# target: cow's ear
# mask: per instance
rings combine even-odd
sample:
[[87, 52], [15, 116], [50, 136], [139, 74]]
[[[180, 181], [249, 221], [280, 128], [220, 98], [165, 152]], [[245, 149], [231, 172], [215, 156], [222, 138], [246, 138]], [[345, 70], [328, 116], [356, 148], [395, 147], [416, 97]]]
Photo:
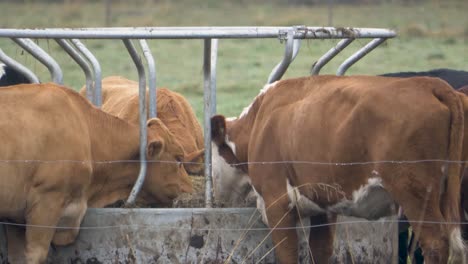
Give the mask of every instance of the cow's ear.
[[150, 128], [156, 128], [165, 127], [165, 126], [162, 121], [158, 118], [152, 118], [147, 121], [147, 127]]
[[153, 140], [147, 144], [147, 153], [146, 153], [148, 158], [153, 158], [151, 159], [158, 158], [162, 154], [164, 147], [164, 141], [160, 139], [155, 139], [157, 140]]
[[203, 158], [205, 152], [204, 149], [201, 149], [188, 154], [184, 157], [184, 161], [189, 162], [197, 162], [198, 160]]
[[211, 118], [211, 131], [212, 141], [219, 145], [223, 143], [224, 143], [225, 139], [226, 131], [226, 124], [225, 117], [221, 115], [216, 115]]

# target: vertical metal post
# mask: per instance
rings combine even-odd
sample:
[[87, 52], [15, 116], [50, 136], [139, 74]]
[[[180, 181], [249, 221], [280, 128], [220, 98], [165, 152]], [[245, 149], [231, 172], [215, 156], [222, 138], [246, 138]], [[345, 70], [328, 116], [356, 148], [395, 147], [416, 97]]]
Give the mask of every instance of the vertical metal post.
[[88, 50], [84, 44], [77, 39], [72, 39], [71, 41], [75, 46], [87, 59], [91, 64], [93, 68], [94, 74], [94, 81], [93, 104], [97, 106], [97, 107], [101, 107], [102, 103], [102, 97], [101, 84], [102, 80], [101, 69], [99, 62], [93, 54]]
[[211, 166], [212, 162], [211, 143], [211, 117], [212, 105], [211, 82], [211, 53], [212, 43], [211, 39], [204, 39], [204, 57], [203, 61], [204, 81], [204, 129], [205, 163], [204, 171], [205, 177], [205, 207], [209, 208], [213, 207], [212, 196], [212, 173]]
[[211, 69], [210, 73], [211, 77], [210, 79], [211, 95], [211, 116], [215, 115], [217, 112], [216, 88], [217, 87], [216, 78], [217, 61], [218, 49], [218, 39], [212, 39], [211, 42]]
[[2, 49], [0, 47], [0, 61], [1, 61], [6, 65], [19, 72], [23, 75], [32, 83], [39, 83], [39, 79], [38, 78], [34, 73], [24, 66], [10, 57], [4, 53]]
[[58, 84], [63, 84], [63, 76], [62, 71], [60, 67], [56, 61], [46, 52], [36, 44], [30, 39], [16, 38], [12, 38], [12, 40], [24, 49], [48, 68], [52, 78], [52, 81]]
[[55, 40], [72, 58], [82, 69], [84, 71], [86, 79], [86, 95], [87, 99], [91, 102], [93, 102], [93, 89], [94, 91], [93, 84], [93, 76], [90, 65], [88, 63], [80, 54], [80, 53], [75, 50], [66, 40], [62, 39], [55, 39]]
[[149, 101], [149, 118], [153, 118], [157, 116], [156, 83], [156, 68], [154, 59], [145, 39], [140, 39], [140, 44], [148, 66], [148, 71], [149, 77], [148, 75]]
[[135, 48], [132, 43], [130, 39], [123, 39], [124, 44], [126, 47], [137, 69], [139, 78], [139, 103], [140, 137], [140, 171], [137, 179], [134, 186], [131, 191], [125, 205], [127, 207], [131, 207], [134, 203], [138, 194], [140, 191], [144, 182], [146, 175], [147, 168], [146, 157], [147, 136], [146, 121], [147, 117], [146, 102], [146, 80], [144, 67], [142, 62]]

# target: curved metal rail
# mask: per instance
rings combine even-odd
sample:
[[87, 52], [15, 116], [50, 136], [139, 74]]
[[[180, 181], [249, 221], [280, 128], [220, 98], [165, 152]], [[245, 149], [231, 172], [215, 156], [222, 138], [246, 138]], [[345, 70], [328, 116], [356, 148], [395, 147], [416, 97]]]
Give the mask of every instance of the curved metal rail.
[[147, 136], [146, 122], [147, 118], [146, 99], [146, 82], [145, 71], [144, 66], [134, 46], [131, 41], [127, 39], [123, 39], [124, 44], [128, 51], [137, 69], [139, 78], [139, 102], [140, 138], [140, 171], [137, 179], [125, 204], [126, 207], [131, 207], [134, 203], [138, 194], [142, 187], [146, 176], [147, 168], [146, 156]]
[[90, 66], [87, 61], [83, 58], [79, 52], [75, 50], [71, 44], [66, 40], [62, 39], [56, 39], [56, 41], [70, 56], [82, 69], [85, 75], [86, 81], [86, 97], [87, 97], [89, 101], [93, 102], [94, 95], [93, 74]]
[[148, 67], [148, 77], [149, 99], [149, 118], [154, 118], [157, 116], [156, 83], [156, 68], [154, 58], [145, 39], [141, 39], [139, 42], [147, 63]]
[[16, 38], [12, 38], [12, 40], [24, 49], [43, 64], [47, 67], [51, 75], [53, 82], [60, 84], [63, 84], [63, 75], [60, 67], [56, 61], [46, 52], [31, 40], [29, 39]]
[[92, 66], [94, 74], [93, 99], [92, 101], [94, 105], [98, 106], [96, 107], [101, 107], [102, 103], [102, 94], [101, 90], [102, 76], [102, 71], [99, 62], [96, 58], [86, 47], [82, 42], [77, 39], [72, 39], [71, 41], [74, 45], [86, 58]]
[[352, 65], [370, 52], [386, 40], [385, 38], [376, 38], [360, 49], [352, 55], [340, 65], [337, 71], [337, 75], [344, 75], [344, 74]]
[[32, 83], [39, 83], [39, 80], [37, 76], [30, 70], [29, 69], [10, 57], [4, 53], [2, 49], [0, 47], [0, 61], [1, 61], [6, 65], [17, 71], [23, 75]]
[[272, 83], [280, 79], [284, 74], [291, 63], [297, 55], [300, 47], [300, 40], [298, 40], [294, 39], [294, 31], [292, 30], [288, 30], [286, 37], [286, 43], [284, 56], [282, 61], [276, 65], [272, 72], [270, 74], [267, 81], [268, 84]]
[[312, 67], [311, 71], [311, 75], [316, 75], [320, 73], [321, 68], [331, 60], [345, 48], [351, 43], [355, 40], [352, 38], [348, 38], [350, 39], [345, 39], [341, 40], [338, 44], [327, 52], [321, 57], [319, 59]]

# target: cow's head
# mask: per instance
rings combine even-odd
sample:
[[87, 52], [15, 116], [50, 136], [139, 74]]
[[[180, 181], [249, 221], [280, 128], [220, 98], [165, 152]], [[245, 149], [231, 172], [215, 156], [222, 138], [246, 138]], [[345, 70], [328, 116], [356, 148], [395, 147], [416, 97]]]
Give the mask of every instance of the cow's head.
[[148, 162], [147, 167], [147, 173], [144, 186], [141, 197], [145, 203], [169, 203], [183, 192], [192, 192], [192, 183], [186, 171], [183, 166], [184, 158], [184, 151], [178, 142], [174, 139], [174, 135], [170, 132], [160, 119], [156, 118], [152, 118], [147, 123], [148, 139], [146, 153]]
[[249, 205], [254, 198], [250, 181], [247, 172], [247, 164], [240, 162], [236, 155], [236, 143], [230, 140], [227, 122], [236, 122], [234, 121], [226, 121], [225, 116], [218, 115], [211, 118], [211, 132], [212, 140], [211, 144], [212, 148], [212, 170], [214, 194], [215, 200], [225, 206], [231, 207]]

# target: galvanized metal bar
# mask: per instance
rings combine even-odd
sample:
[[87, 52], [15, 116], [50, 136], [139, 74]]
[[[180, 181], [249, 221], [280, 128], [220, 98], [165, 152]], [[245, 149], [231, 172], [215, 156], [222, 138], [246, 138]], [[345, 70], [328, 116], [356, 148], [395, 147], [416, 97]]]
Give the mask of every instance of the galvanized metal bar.
[[149, 118], [153, 118], [157, 116], [156, 83], [156, 68], [154, 59], [146, 41], [147, 40], [141, 39], [140, 41], [140, 45], [146, 60], [148, 67], [148, 77], [149, 99]]
[[345, 48], [351, 43], [355, 40], [351, 38], [347, 39], [344, 39], [339, 42], [336, 46], [332, 48], [328, 51], [321, 57], [319, 59], [312, 67], [311, 71], [311, 75], [318, 75], [322, 67], [328, 63], [331, 60]]
[[143, 185], [146, 176], [147, 166], [146, 157], [147, 135], [146, 122], [147, 118], [146, 99], [146, 80], [144, 67], [142, 62], [131, 40], [127, 39], [123, 39], [124, 44], [128, 51], [137, 69], [139, 78], [139, 109], [140, 131], [140, 171], [137, 179], [134, 185], [126, 202], [126, 207], [131, 207], [134, 203]]
[[24, 76], [32, 83], [39, 83], [39, 80], [37, 76], [31, 71], [29, 69], [10, 57], [4, 53], [2, 49], [0, 47], [0, 61], [1, 61], [6, 65], [17, 71], [23, 75]]
[[[116, 28], [81, 28], [77, 29], [69, 28], [24, 29], [0, 29], [0, 37], [23, 38], [69, 38], [94, 39], [176, 39], [237, 38], [277, 38], [280, 31], [286, 31], [294, 27], [120, 27]], [[324, 27], [305, 27], [304, 30], [297, 30], [293, 38], [306, 39], [361, 38], [389, 38], [397, 36], [395, 32], [387, 29], [365, 28], [346, 28]]]
[[350, 67], [356, 62], [366, 55], [375, 48], [386, 40], [386, 38], [376, 38], [378, 39], [374, 39], [367, 44], [362, 48], [353, 54], [340, 65], [337, 71], [337, 75], [344, 75], [344, 74], [349, 67]]
[[288, 30], [286, 40], [285, 52], [283, 58], [281, 62], [277, 64], [270, 74], [268, 78], [267, 83], [272, 83], [278, 80], [283, 76], [293, 59], [293, 53], [294, 44], [295, 44], [293, 36], [294, 32], [293, 30]]
[[86, 79], [86, 97], [87, 97], [89, 101], [93, 102], [94, 95], [93, 94], [94, 89], [93, 84], [93, 74], [90, 66], [88, 63], [81, 55], [67, 40], [63, 39], [55, 39], [56, 42], [61, 46], [63, 50], [67, 52], [70, 56], [82, 69], [85, 75]]
[[211, 66], [210, 77], [211, 97], [211, 114], [212, 116], [216, 114], [217, 110], [216, 89], [217, 89], [216, 74], [217, 65], [218, 47], [218, 39], [212, 39], [211, 42]]
[[102, 73], [99, 61], [96, 58], [86, 47], [82, 42], [77, 39], [72, 39], [71, 41], [74, 45], [86, 58], [89, 61], [93, 68], [94, 76], [94, 82], [93, 101], [92, 99], [93, 104], [97, 106], [97, 107], [101, 107], [102, 103], [102, 93], [101, 89], [102, 81]]
[[209, 208], [213, 207], [212, 184], [212, 176], [211, 165], [212, 161], [211, 144], [211, 127], [212, 105], [211, 74], [211, 63], [212, 39], [204, 39], [204, 57], [203, 61], [204, 81], [204, 130], [205, 162], [204, 172], [205, 176], [205, 207]]
[[63, 84], [63, 76], [62, 71], [60, 67], [56, 61], [46, 52], [31, 40], [29, 39], [15, 38], [11, 39], [20, 46], [47, 67], [52, 77], [52, 81], [59, 84]]

